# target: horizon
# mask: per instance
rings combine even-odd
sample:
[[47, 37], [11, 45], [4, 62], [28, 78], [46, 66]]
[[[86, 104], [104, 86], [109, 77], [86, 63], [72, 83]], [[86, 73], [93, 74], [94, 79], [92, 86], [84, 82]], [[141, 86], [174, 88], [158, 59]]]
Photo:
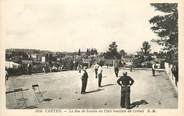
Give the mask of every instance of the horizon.
[[[6, 48], [5, 51], [8, 50], [12, 50], [10, 49], [17, 50], [37, 50], [42, 51], [55, 52], [68, 53], [77, 53], [79, 49], [76, 51], [61, 51], [57, 50], [59, 51], [51, 50], [43, 49], [29, 48]], [[136, 53], [141, 51], [138, 51], [130, 53], [129, 51], [129, 53], [125, 51], [128, 55], [134, 54], [132, 55], [138, 54]], [[98, 54], [108, 52], [106, 51], [100, 51], [100, 53], [97, 49]], [[84, 53], [88, 50], [87, 49], [79, 51]], [[151, 54], [155, 52], [159, 53], [161, 51], [154, 51], [149, 53], [151, 53]], [[89, 49], [91, 49], [90, 47]], [[118, 52], [120, 52], [119, 50]]]

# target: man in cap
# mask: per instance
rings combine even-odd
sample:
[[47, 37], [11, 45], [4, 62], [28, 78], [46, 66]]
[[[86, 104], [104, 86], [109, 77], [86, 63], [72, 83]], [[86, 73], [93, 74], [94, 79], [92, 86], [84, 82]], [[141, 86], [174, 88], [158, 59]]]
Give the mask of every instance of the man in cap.
[[94, 66], [95, 74], [95, 76], [97, 79], [99, 65], [98, 65], [97, 61], [96, 64]]
[[98, 78], [98, 87], [102, 87], [101, 84], [102, 79], [102, 75], [103, 69], [102, 68], [102, 64], [99, 64], [98, 71], [97, 70]]
[[130, 86], [133, 85], [134, 81], [130, 76], [127, 76], [127, 72], [125, 72], [124, 71], [123, 76], [120, 77], [117, 81], [118, 85], [122, 86], [121, 87], [121, 103], [120, 104], [123, 109], [124, 107], [128, 109], [129, 107], [130, 109]]
[[82, 86], [81, 89], [81, 94], [85, 94], [87, 85], [88, 75], [87, 70], [86, 72], [87, 67], [85, 66], [84, 66], [80, 73], [81, 73]]

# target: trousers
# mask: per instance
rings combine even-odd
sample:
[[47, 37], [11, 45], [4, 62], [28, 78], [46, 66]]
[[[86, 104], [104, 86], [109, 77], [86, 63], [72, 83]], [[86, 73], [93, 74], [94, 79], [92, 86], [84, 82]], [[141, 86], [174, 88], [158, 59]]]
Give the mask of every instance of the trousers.
[[84, 93], [86, 91], [87, 83], [87, 77], [86, 79], [82, 79], [82, 82], [81, 93]]
[[152, 75], [155, 76], [155, 69], [152, 69]]
[[119, 69], [118, 67], [115, 67], [114, 70], [116, 77], [118, 77]]
[[98, 69], [95, 69], [95, 76], [97, 79], [97, 75]]
[[121, 87], [121, 103], [120, 104], [122, 108], [126, 107], [124, 108], [129, 108], [130, 106], [130, 87]]
[[101, 87], [102, 75], [103, 74], [98, 74], [98, 87]]

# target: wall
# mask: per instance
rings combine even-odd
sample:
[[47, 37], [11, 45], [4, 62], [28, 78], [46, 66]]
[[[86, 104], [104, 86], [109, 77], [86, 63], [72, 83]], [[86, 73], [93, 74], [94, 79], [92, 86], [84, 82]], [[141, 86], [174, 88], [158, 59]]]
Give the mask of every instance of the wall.
[[177, 93], [178, 91], [178, 89], [176, 85], [175, 84], [175, 78], [171, 71], [172, 65], [168, 63], [165, 62], [165, 70], [168, 76], [167, 76], [171, 82], [176, 91]]

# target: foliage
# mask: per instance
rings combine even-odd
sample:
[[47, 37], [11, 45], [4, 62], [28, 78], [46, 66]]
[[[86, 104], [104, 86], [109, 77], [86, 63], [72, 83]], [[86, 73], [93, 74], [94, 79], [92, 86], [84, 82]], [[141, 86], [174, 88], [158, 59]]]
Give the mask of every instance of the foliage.
[[136, 67], [145, 67], [149, 68], [151, 63], [149, 62], [152, 60], [153, 60], [150, 53], [151, 49], [151, 45], [146, 41], [145, 40], [142, 44], [142, 47], [140, 51], [137, 51], [137, 54], [133, 61], [133, 65]]
[[63, 59], [63, 63], [65, 71], [66, 70], [72, 70], [73, 68], [73, 58], [69, 57], [67, 57]]
[[123, 57], [127, 56], [127, 52], [126, 54], [125, 50], [121, 49], [123, 50], [120, 50], [119, 54]]
[[[155, 16], [148, 21], [153, 25], [151, 28], [155, 34], [156, 33], [160, 38], [156, 40], [153, 40], [159, 44], [159, 45], [164, 46], [164, 49], [162, 49], [168, 53], [167, 58], [169, 60], [177, 60], [178, 50], [178, 16], [177, 3], [153, 3], [150, 5], [154, 7], [156, 11], [159, 11], [163, 13], [165, 15], [159, 15]], [[171, 55], [169, 55], [173, 53], [175, 54]]]
[[89, 49], [89, 47], [86, 52], [86, 55], [89, 55], [87, 56], [92, 55], [97, 55], [98, 54], [97, 49], [93, 48]]
[[141, 50], [144, 55], [149, 55], [149, 54], [151, 50], [150, 48], [151, 48], [150, 44], [146, 41], [144, 41], [142, 45], [142, 46]]
[[121, 57], [120, 53], [119, 55], [117, 48], [119, 46], [115, 43], [117, 42], [112, 42], [109, 46], [108, 50], [104, 55], [105, 58], [108, 59], [116, 59], [114, 58], [120, 59]]

